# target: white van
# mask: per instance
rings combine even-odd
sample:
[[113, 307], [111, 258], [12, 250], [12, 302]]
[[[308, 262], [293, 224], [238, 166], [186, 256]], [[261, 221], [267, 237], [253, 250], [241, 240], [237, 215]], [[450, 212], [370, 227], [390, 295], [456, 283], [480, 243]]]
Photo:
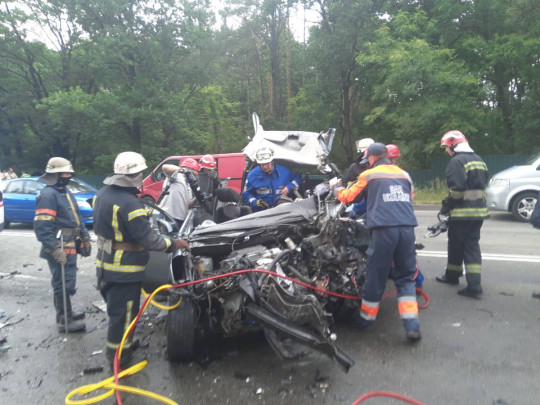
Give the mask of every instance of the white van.
[[528, 222], [537, 201], [540, 189], [540, 152], [530, 158], [524, 165], [514, 166], [495, 174], [490, 180], [487, 190], [487, 205], [490, 210], [511, 212], [518, 221], [524, 222]]

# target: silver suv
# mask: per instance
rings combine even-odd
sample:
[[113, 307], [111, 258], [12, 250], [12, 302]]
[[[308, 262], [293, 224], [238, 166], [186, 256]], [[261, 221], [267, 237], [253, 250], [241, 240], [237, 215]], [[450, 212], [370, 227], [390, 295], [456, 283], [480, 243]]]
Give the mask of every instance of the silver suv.
[[528, 222], [537, 201], [540, 189], [540, 152], [530, 158], [524, 165], [514, 166], [495, 174], [490, 180], [487, 190], [487, 203], [490, 210], [506, 211], [511, 212], [518, 221], [524, 222]]

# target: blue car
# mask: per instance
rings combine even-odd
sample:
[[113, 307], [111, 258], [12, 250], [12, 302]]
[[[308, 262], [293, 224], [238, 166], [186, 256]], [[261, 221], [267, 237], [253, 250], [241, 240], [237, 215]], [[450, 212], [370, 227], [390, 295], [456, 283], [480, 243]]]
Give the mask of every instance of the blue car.
[[[45, 184], [38, 182], [39, 177], [26, 177], [4, 181], [4, 228], [8, 228], [11, 223], [33, 223], [35, 212], [35, 207], [36, 197], [45, 186]], [[97, 191], [93, 186], [77, 178], [72, 178], [67, 187], [74, 195], [85, 225], [93, 225], [93, 214], [92, 201]]]

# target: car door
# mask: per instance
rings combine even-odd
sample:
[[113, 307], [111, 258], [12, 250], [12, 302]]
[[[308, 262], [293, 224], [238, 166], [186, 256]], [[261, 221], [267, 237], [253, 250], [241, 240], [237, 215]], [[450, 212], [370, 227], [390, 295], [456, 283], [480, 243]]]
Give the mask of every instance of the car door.
[[4, 192], [4, 207], [5, 221], [10, 222], [21, 222], [21, 218], [23, 218], [23, 210], [24, 202], [20, 203], [25, 200], [24, 187], [25, 180], [10, 180], [6, 186]]
[[21, 200], [23, 220], [23, 222], [32, 223], [34, 218], [36, 207], [36, 198], [37, 196], [45, 186], [41, 183], [34, 181], [26, 180], [28, 181], [24, 181], [24, 196]]

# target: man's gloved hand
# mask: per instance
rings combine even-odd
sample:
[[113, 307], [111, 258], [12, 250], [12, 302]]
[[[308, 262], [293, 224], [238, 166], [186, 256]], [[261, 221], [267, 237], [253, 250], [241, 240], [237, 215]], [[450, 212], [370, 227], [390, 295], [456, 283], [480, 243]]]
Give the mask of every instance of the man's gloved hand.
[[175, 251], [181, 249], [191, 250], [186, 240], [182, 239], [174, 239], [175, 247]]
[[337, 177], [335, 177], [329, 180], [329, 186], [331, 190], [337, 186], [341, 186], [341, 179]]
[[58, 247], [53, 249], [50, 252], [53, 257], [55, 261], [62, 265], [65, 265], [67, 261], [66, 253], [65, 252], [62, 248]]
[[440, 212], [439, 210], [439, 215], [442, 216], [449, 216], [450, 214], [450, 209], [447, 198], [446, 198], [441, 201], [442, 206]]
[[92, 248], [91, 244], [91, 240], [90, 237], [83, 237], [82, 239], [81, 237], [81, 242], [79, 254], [83, 257], [87, 257], [91, 255]]
[[187, 179], [189, 184], [191, 185], [198, 184], [198, 181], [195, 175], [191, 171], [187, 171], [187, 173], [185, 173]]
[[268, 209], [269, 207], [269, 206], [263, 199], [259, 199], [258, 201], [257, 199], [256, 206], [259, 208], [264, 209]]

